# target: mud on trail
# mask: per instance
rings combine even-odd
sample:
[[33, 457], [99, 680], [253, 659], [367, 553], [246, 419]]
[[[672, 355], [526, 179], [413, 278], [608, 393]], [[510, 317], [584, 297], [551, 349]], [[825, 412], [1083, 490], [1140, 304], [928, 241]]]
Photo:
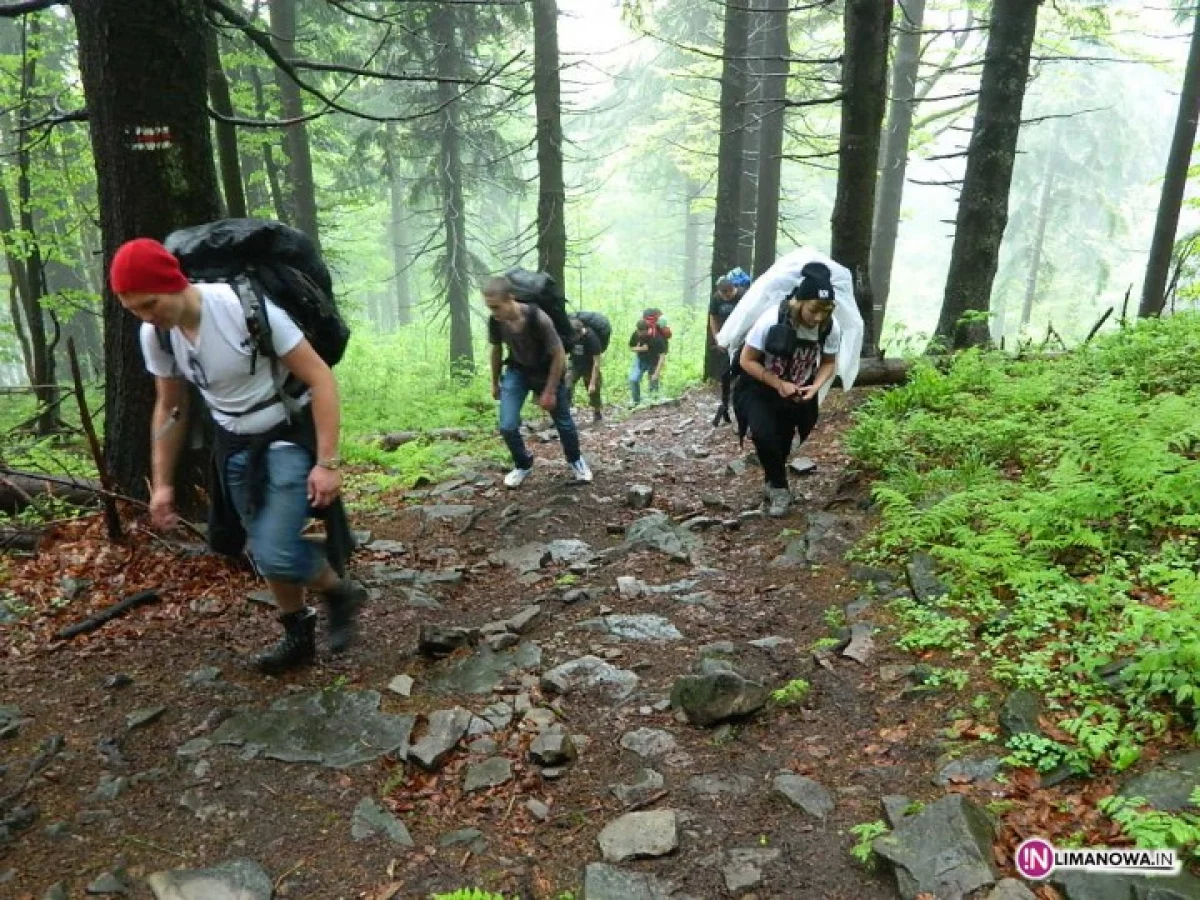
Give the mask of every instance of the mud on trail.
[[[0, 681], [0, 897], [175, 896], [146, 876], [242, 861], [209, 883], [242, 884], [243, 895], [210, 889], [206, 897], [416, 898], [469, 885], [523, 898], [890, 898], [898, 895], [891, 871], [870, 872], [851, 857], [851, 826], [883, 818], [880, 799], [891, 794], [928, 802], [972, 789], [993, 797], [996, 785], [964, 776], [934, 785], [951, 696], [913, 691], [905, 657], [887, 644], [886, 617], [852, 576], [843, 555], [872, 525], [867, 483], [851, 473], [840, 443], [853, 397], [832, 393], [813, 438], [799, 453], [816, 465], [793, 480], [799, 503], [786, 520], [761, 518], [761, 476], [730, 427], [711, 429], [713, 397], [701, 391], [613, 424], [583, 428], [583, 448], [597, 476], [590, 486], [571, 483], [556, 440], [531, 443], [539, 463], [520, 491], [505, 491], [498, 468], [480, 463], [443, 485], [382, 499], [387, 512], [354, 520], [372, 536], [351, 567], [372, 592], [353, 651], [286, 678], [266, 679], [243, 670], [239, 660], [275, 637], [276, 628], [250, 577], [212, 559], [184, 560], [144, 533], [129, 547], [104, 546], [95, 523], [74, 526], [32, 561], [10, 561], [11, 584], [27, 587], [28, 610], [0, 629], [5, 662]], [[164, 598], [69, 644], [51, 640], [52, 632], [122, 595], [158, 586]], [[776, 703], [763, 695], [798, 678], [811, 686], [799, 703]], [[88, 578], [76, 600], [64, 600], [63, 576]], [[689, 717], [669, 702], [683, 676]], [[730, 709], [753, 711], [722, 723]]]

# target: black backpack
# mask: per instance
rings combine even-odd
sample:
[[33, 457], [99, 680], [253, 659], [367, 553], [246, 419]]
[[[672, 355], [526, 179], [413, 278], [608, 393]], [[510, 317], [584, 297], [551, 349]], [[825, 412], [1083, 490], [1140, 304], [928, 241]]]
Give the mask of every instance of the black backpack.
[[596, 335], [600, 343], [602, 353], [607, 351], [611, 339], [612, 327], [608, 318], [600, 312], [582, 311], [574, 316]]
[[514, 268], [505, 273], [513, 288], [514, 294], [519, 302], [535, 305], [548, 315], [565, 348], [573, 341], [574, 333], [567, 311], [567, 299], [559, 286], [549, 274], [542, 272], [533, 272], [520, 268]]
[[[268, 297], [295, 322], [319, 356], [332, 367], [342, 360], [351, 332], [337, 309], [329, 271], [309, 236], [278, 221], [237, 217], [179, 230], [169, 234], [163, 244], [177, 257], [186, 276], [193, 282], [227, 282], [241, 299], [249, 331], [255, 345], [255, 355], [276, 359], [263, 298]], [[160, 332], [160, 340], [170, 352], [169, 337]]]

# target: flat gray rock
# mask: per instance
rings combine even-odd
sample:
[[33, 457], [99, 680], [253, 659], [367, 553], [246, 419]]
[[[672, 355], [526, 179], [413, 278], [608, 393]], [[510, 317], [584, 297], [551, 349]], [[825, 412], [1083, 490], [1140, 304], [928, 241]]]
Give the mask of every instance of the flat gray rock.
[[351, 834], [354, 841], [362, 841], [377, 835], [382, 835], [398, 846], [413, 847], [414, 843], [405, 825], [394, 815], [380, 806], [375, 799], [367, 797], [359, 801], [354, 810], [352, 819]]
[[475, 507], [471, 505], [459, 504], [438, 504], [415, 507], [416, 511], [427, 518], [433, 520], [450, 520], [468, 517], [475, 512]]
[[1190, 795], [1195, 788], [1200, 787], [1200, 750], [1163, 758], [1154, 767], [1124, 783], [1117, 793], [1123, 797], [1143, 797], [1153, 809], [1169, 812], [1177, 812], [1185, 810], [1196, 812], [1196, 808], [1190, 802]]
[[628, 527], [625, 540], [626, 545], [633, 549], [645, 547], [659, 551], [675, 559], [686, 561], [692, 551], [699, 547], [701, 543], [696, 535], [681, 526], [675, 525], [665, 513], [656, 512], [637, 520]]
[[614, 614], [583, 621], [577, 627], [605, 632], [621, 639], [639, 642], [664, 642], [682, 640], [683, 636], [669, 620], [661, 616], [649, 614]]
[[627, 670], [619, 669], [597, 657], [588, 655], [562, 664], [543, 674], [540, 682], [544, 690], [559, 694], [583, 693], [601, 696], [614, 701], [623, 700], [635, 691], [641, 681], [636, 674]]
[[822, 819], [834, 809], [835, 804], [829, 791], [817, 782], [809, 778], [791, 773], [777, 775], [773, 782], [775, 792], [786, 798], [790, 803], [814, 817]]
[[270, 900], [273, 895], [273, 884], [269, 875], [258, 863], [243, 859], [235, 859], [207, 869], [162, 871], [150, 875], [145, 879], [157, 900]]
[[262, 747], [262, 756], [286, 762], [315, 763], [332, 768], [344, 768], [373, 760], [390, 753], [404, 754], [415, 722], [414, 717], [385, 715], [379, 712], [380, 694], [376, 692], [321, 691], [316, 693], [286, 697], [276, 701], [267, 709], [246, 709], [235, 713], [210, 736], [215, 743]]
[[434, 693], [451, 694], [491, 694], [494, 688], [515, 672], [536, 667], [541, 663], [541, 649], [536, 643], [524, 642], [513, 648], [497, 651], [486, 645], [479, 647], [474, 655], [454, 662], [443, 671], [430, 679], [428, 689]]
[[999, 772], [1003, 765], [1003, 759], [994, 756], [981, 759], [971, 759], [967, 758], [953, 760], [942, 768], [933, 779], [933, 783], [939, 786], [945, 786], [951, 784], [963, 784], [993, 779]]
[[622, 736], [620, 743], [622, 747], [645, 759], [666, 755], [677, 747], [676, 739], [668, 732], [662, 730], [649, 728], [640, 728]]
[[630, 785], [619, 784], [611, 786], [610, 790], [624, 806], [629, 807], [642, 802], [664, 788], [664, 779], [662, 775], [653, 769], [645, 768], [639, 771], [636, 781]]
[[611, 863], [620, 863], [628, 860], [663, 856], [675, 850], [678, 845], [677, 818], [674, 810], [667, 809], [628, 813], [607, 825], [598, 836], [598, 841], [604, 860]]
[[436, 598], [417, 587], [401, 587], [400, 594], [404, 599], [404, 604], [412, 608], [429, 609], [437, 610], [442, 608], [441, 604]]
[[130, 893], [130, 888], [124, 872], [120, 871], [106, 872], [96, 878], [86, 886], [85, 891], [89, 896], [113, 896], [126, 895]]
[[986, 900], [1038, 900], [1032, 891], [1021, 881], [1009, 878], [1001, 880], [986, 897]]
[[993, 827], [985, 812], [961, 795], [952, 795], [927, 806], [920, 812], [901, 820], [895, 830], [874, 840], [872, 849], [891, 864], [895, 872], [900, 896], [906, 900], [914, 900], [921, 893], [931, 894], [941, 900], [961, 900], [975, 891], [995, 884], [996, 876], [992, 864]]
[[593, 557], [593, 551], [590, 545], [582, 540], [574, 539], [556, 539], [548, 543], [547, 549], [554, 564], [567, 565], [584, 562]]
[[126, 715], [126, 726], [128, 730], [132, 730], [143, 727], [156, 721], [166, 712], [167, 706], [155, 706], [153, 707], [141, 708]]
[[671, 885], [648, 874], [623, 870], [604, 863], [591, 863], [585, 869], [583, 899], [588, 900], [668, 900], [673, 892]]
[[919, 552], [914, 554], [906, 568], [909, 585], [916, 600], [921, 603], [926, 604], [931, 603], [948, 593], [948, 589], [938, 578], [936, 572], [936, 562], [928, 553]]
[[538, 570], [552, 561], [553, 557], [548, 545], [535, 542], [531, 542], [515, 547], [494, 551], [489, 558], [489, 561], [515, 569], [520, 574], [524, 574]]
[[735, 796], [746, 795], [752, 790], [755, 782], [750, 776], [737, 774], [717, 774], [695, 775], [687, 781], [687, 788], [691, 793], [702, 796], [718, 796], [724, 794]]
[[1195, 900], [1200, 897], [1200, 881], [1185, 869], [1176, 877], [1152, 877], [1127, 874], [1071, 871], [1056, 871], [1049, 876], [1048, 883], [1060, 890], [1067, 900]]
[[1042, 711], [1042, 705], [1038, 695], [1026, 689], [1018, 689], [1011, 692], [1006, 699], [998, 715], [998, 721], [1005, 734], [1010, 736], [1027, 733], [1040, 734], [1038, 719]]
[[466, 733], [473, 714], [468, 710], [457, 707], [453, 709], [436, 711], [429, 716], [428, 729], [423, 738], [409, 748], [408, 758], [428, 770], [437, 769]]
[[722, 872], [727, 889], [732, 895], [758, 885], [763, 879], [763, 868], [780, 858], [781, 850], [774, 848], [743, 848], [732, 849], [726, 853], [726, 862], [722, 868]]
[[514, 777], [510, 761], [504, 757], [492, 757], [479, 763], [468, 766], [464, 783], [464, 790], [468, 793], [497, 786], [509, 781]]
[[842, 656], [853, 660], [863, 665], [869, 662], [874, 650], [874, 645], [872, 636], [874, 629], [870, 624], [863, 622], [856, 622], [851, 625], [851, 637], [849, 643], [842, 652]]

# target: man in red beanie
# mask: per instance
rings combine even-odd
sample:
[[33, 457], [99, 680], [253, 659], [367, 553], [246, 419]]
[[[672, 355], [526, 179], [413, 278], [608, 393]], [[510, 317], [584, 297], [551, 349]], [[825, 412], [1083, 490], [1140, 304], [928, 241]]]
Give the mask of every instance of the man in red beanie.
[[316, 547], [301, 537], [310, 512], [336, 503], [342, 486], [337, 449], [339, 434], [339, 399], [334, 375], [289, 316], [269, 299], [264, 302], [275, 356], [292, 378], [282, 386], [276, 380], [275, 367], [258, 358], [240, 299], [229, 284], [189, 283], [174, 256], [158, 241], [141, 237], [119, 247], [110, 267], [110, 282], [122, 305], [143, 321], [140, 339], [146, 367], [156, 380], [156, 400], [152, 423], [152, 518], [159, 528], [175, 526], [173, 474], [186, 433], [190, 381], [200, 392], [216, 424], [215, 458], [217, 480], [214, 505], [229, 499], [249, 538], [252, 556], [272, 590], [284, 630], [283, 639], [252, 662], [259, 670], [273, 675], [314, 661], [316, 612], [304, 603], [305, 586], [322, 594], [327, 608], [329, 646], [338, 653], [353, 640], [355, 612], [367, 594], [360, 585], [338, 577]]

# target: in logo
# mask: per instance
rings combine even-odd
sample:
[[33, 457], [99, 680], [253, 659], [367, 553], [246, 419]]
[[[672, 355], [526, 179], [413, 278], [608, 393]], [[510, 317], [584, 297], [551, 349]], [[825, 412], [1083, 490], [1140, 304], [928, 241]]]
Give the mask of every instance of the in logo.
[[1055, 858], [1053, 845], [1048, 841], [1038, 836], [1024, 841], [1017, 848], [1015, 861], [1018, 870], [1023, 876], [1032, 880], [1041, 880], [1049, 876], [1054, 870]]

